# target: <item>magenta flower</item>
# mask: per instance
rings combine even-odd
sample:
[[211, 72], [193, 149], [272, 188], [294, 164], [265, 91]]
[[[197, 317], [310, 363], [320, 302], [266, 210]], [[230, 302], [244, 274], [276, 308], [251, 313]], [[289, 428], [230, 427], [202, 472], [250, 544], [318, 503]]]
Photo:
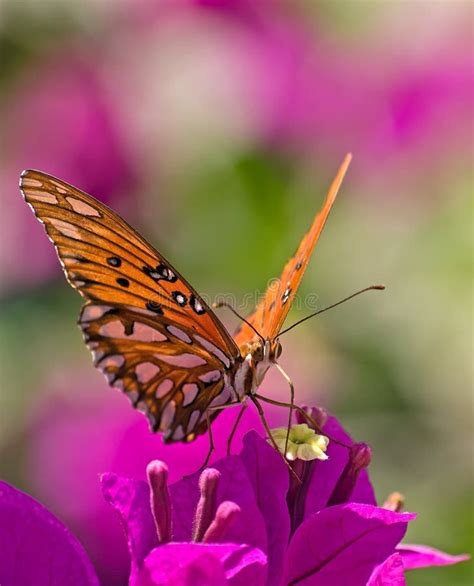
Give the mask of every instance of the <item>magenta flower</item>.
[[[462, 556], [453, 557], [422, 546], [399, 546], [409, 522], [415, 518], [415, 514], [398, 512], [376, 506], [373, 491], [365, 469], [370, 460], [370, 449], [364, 444], [354, 444], [335, 418], [330, 417], [323, 428], [334, 440], [349, 443], [349, 449], [330, 441], [327, 461], [296, 462], [302, 481], [301, 486], [292, 479], [278, 454], [256, 432], [249, 432], [244, 439], [244, 447], [240, 454], [219, 460], [213, 467], [167, 487], [167, 466], [155, 461], [148, 466], [148, 482], [131, 480], [109, 473], [102, 476], [102, 488], [106, 499], [118, 512], [126, 531], [132, 564], [130, 586], [151, 586], [159, 584], [196, 584], [196, 575], [220, 577], [215, 582], [203, 580], [202, 584], [243, 584], [244, 575], [247, 584], [322, 586], [403, 584], [404, 570], [431, 565], [454, 563], [466, 558]], [[312, 410], [321, 420], [323, 412]]]
[[220, 462], [221, 472], [212, 468], [206, 469], [198, 479], [190, 478], [180, 481], [169, 489], [167, 483], [168, 470], [165, 464], [154, 460], [148, 467], [148, 483], [125, 479], [112, 474], [105, 474], [101, 480], [105, 497], [118, 511], [126, 531], [131, 559], [130, 586], [150, 586], [156, 584], [204, 585], [243, 584], [243, 580], [256, 586], [265, 584], [267, 559], [261, 548], [265, 546], [265, 530], [243, 465], [237, 457], [231, 457]]
[[80, 543], [56, 517], [34, 499], [0, 480], [0, 585], [5, 586], [33, 585], [38, 586], [98, 586], [99, 583], [92, 565]]
[[[67, 376], [84, 381], [79, 385], [70, 387], [67, 397], [58, 391], [38, 392], [41, 402], [35, 410], [28, 432], [28, 451], [25, 469], [26, 479], [33, 495], [60, 516], [85, 546], [94, 564], [101, 583], [108, 586], [123, 586], [129, 571], [129, 560], [121, 528], [116, 521], [114, 512], [103, 499], [97, 480], [104, 469], [123, 476], [145, 480], [146, 463], [157, 458], [166, 462], [170, 467], [169, 481], [174, 482], [191, 473], [204, 461], [208, 448], [208, 438], [204, 435], [191, 444], [165, 445], [158, 434], [150, 434], [147, 421], [141, 413], [131, 409], [128, 400], [120, 393], [101, 387], [101, 381], [85, 382], [81, 371], [69, 371]], [[217, 458], [225, 454], [227, 433], [235, 418], [235, 412], [228, 408], [219, 416], [213, 425], [213, 434], [218, 447]], [[260, 430], [258, 416], [254, 409], [247, 409], [235, 438], [233, 449], [237, 454], [241, 448], [243, 435], [251, 429]], [[282, 413], [269, 411], [268, 415], [271, 423], [277, 423]]]

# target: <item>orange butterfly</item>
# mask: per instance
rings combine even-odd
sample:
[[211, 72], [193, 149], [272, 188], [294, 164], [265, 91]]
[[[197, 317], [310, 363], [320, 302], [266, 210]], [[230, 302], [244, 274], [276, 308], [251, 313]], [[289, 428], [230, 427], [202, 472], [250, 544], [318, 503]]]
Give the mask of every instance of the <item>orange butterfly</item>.
[[225, 406], [245, 402], [246, 397], [252, 398], [262, 416], [257, 390], [270, 366], [275, 365], [282, 350], [278, 336], [352, 157], [347, 155], [332, 184], [324, 204], [295, 254], [285, 266], [280, 280], [271, 285], [252, 316], [245, 322], [235, 337], [231, 336], [213, 311], [173, 266], [120, 217], [99, 201], [62, 181], [39, 171], [27, 170], [21, 174], [20, 189], [55, 247], [68, 282], [87, 300], [78, 319], [85, 341], [92, 353], [95, 366], [102, 371], [111, 385], [124, 391], [135, 407], [145, 412], [153, 430], [163, 432], [165, 442], [190, 441], [210, 428], [210, 423]]

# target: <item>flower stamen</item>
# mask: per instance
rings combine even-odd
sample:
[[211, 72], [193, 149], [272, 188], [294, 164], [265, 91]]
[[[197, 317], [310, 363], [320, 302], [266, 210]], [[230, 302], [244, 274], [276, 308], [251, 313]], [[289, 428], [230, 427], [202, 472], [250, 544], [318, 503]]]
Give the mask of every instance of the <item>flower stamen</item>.
[[219, 505], [214, 519], [204, 534], [202, 541], [206, 543], [220, 542], [230, 526], [235, 522], [236, 518], [240, 515], [241, 509], [237, 504], [231, 501], [225, 501]]
[[383, 508], [390, 510], [394, 512], [402, 512], [405, 502], [405, 498], [401, 493], [397, 492], [391, 492], [388, 496], [384, 504], [383, 503]]
[[167, 483], [168, 477], [168, 468], [164, 462], [156, 460], [149, 463], [147, 467], [147, 476], [150, 489], [150, 495], [151, 509], [155, 523], [158, 537], [160, 543], [166, 543], [172, 540], [172, 515], [171, 500]]
[[207, 468], [202, 473], [199, 479], [199, 487], [201, 495], [196, 509], [193, 533], [193, 541], [198, 543], [202, 541], [206, 532], [210, 526], [216, 514], [216, 495], [219, 482], [221, 476], [218, 470], [211, 468]]

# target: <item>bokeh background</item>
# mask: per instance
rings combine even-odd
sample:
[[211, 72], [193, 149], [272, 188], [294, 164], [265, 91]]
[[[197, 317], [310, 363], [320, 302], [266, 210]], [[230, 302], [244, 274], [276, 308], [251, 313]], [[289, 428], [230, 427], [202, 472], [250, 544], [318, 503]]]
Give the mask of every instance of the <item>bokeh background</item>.
[[[295, 381], [299, 403], [317, 403], [334, 412], [355, 437], [373, 446], [372, 476], [380, 502], [394, 489], [405, 494], [407, 509], [420, 513], [407, 538], [457, 553], [470, 552], [473, 532], [471, 301], [473, 105], [473, 3], [458, 1], [175, 0], [60, 1], [14, 0], [0, 3], [1, 227], [1, 307], [0, 476], [40, 499], [78, 534], [96, 564], [104, 586], [126, 585], [127, 555], [118, 522], [102, 502], [96, 479], [105, 469], [143, 478], [146, 461], [157, 456], [170, 462], [173, 479], [196, 469], [205, 453], [207, 439], [167, 449], [148, 432], [145, 419], [93, 369], [75, 322], [82, 301], [65, 283], [52, 247], [17, 191], [18, 177], [23, 168], [37, 168], [61, 177], [111, 205], [157, 246], [202, 293], [235, 295], [236, 303], [263, 290], [269, 278], [276, 276], [306, 230], [345, 152], [353, 151], [353, 163], [302, 287], [301, 297], [316, 295], [320, 308], [372, 282], [385, 282], [386, 293], [373, 293], [308, 322], [284, 337], [283, 365]], [[472, 565], [416, 571], [407, 579], [410, 586], [472, 584]], [[284, 382], [272, 374], [263, 384], [267, 394], [284, 400], [288, 392]], [[224, 437], [234, 415], [226, 412], [216, 420], [217, 434]], [[288, 323], [307, 314], [303, 303], [291, 313]], [[270, 411], [271, 423], [283, 424], [285, 413]], [[250, 409], [243, 430], [259, 424]], [[230, 329], [238, 325], [224, 313], [222, 317]]]

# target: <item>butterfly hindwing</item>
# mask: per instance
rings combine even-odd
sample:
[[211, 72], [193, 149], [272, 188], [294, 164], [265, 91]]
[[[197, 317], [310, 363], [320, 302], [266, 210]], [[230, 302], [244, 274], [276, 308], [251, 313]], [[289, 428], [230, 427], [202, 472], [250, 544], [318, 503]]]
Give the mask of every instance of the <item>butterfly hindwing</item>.
[[[331, 185], [322, 208], [316, 215], [310, 229], [305, 235], [295, 253], [285, 266], [279, 279], [272, 281], [263, 298], [257, 306], [253, 314], [247, 319], [264, 338], [274, 339], [280, 331], [297, 292], [313, 251], [316, 246], [351, 160], [351, 155], [347, 154]], [[237, 344], [241, 346], [255, 338], [255, 333], [244, 323], [234, 337]]]
[[152, 312], [141, 311], [125, 306], [99, 305], [90, 301], [82, 309], [79, 321], [85, 341], [92, 353], [95, 365], [106, 377], [110, 385], [123, 390], [135, 407], [147, 414], [152, 430], [164, 432], [164, 441], [182, 441], [206, 430], [206, 412], [208, 408], [224, 404], [233, 399], [232, 389], [228, 383], [228, 370], [231, 360], [194, 331], [164, 318], [158, 322]]
[[210, 406], [220, 405], [231, 399], [232, 389], [228, 382], [239, 353], [237, 346], [217, 317], [195, 290], [164, 258], [121, 218], [102, 203], [62, 181], [38, 171], [25, 171], [21, 176], [20, 187], [25, 198], [54, 244], [68, 281], [88, 301], [83, 307], [79, 321], [87, 344], [93, 353], [96, 366], [104, 373], [111, 385], [121, 388], [132, 400], [135, 405], [146, 412], [153, 428], [165, 432], [165, 441], [188, 440], [207, 429], [206, 409]]

